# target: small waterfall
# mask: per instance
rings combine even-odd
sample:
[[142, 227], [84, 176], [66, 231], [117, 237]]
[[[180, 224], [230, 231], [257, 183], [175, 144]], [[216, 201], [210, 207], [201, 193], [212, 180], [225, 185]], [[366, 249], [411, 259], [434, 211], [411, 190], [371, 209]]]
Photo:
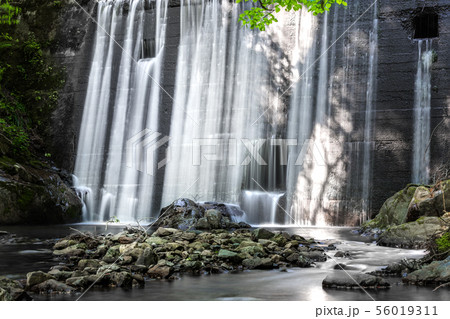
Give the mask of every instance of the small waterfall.
[[[159, 81], [164, 53], [165, 25], [168, 0], [149, 2], [153, 7], [154, 16], [147, 22], [145, 6], [146, 1], [134, 0], [106, 0], [98, 2], [97, 15], [98, 24], [95, 39], [95, 46], [79, 139], [75, 172], [80, 184], [92, 190], [86, 199], [87, 213], [86, 219], [90, 221], [104, 221], [115, 215], [122, 221], [132, 221], [149, 216], [148, 212], [152, 198], [153, 176], [138, 174], [138, 169], [142, 170], [143, 156], [137, 157], [131, 168], [127, 161], [126, 151], [134, 153], [135, 149], [127, 149], [127, 141], [140, 134], [144, 129], [157, 130], [159, 102]], [[156, 30], [151, 36], [155, 45], [155, 57], [142, 59], [144, 37], [148, 34], [148, 30]]]
[[376, 89], [376, 84], [378, 48], [378, 32], [377, 3], [374, 4], [373, 11], [373, 25], [369, 37], [369, 58], [368, 77], [366, 95], [365, 117], [364, 126], [363, 156], [362, 193], [362, 208], [360, 222], [361, 224], [370, 218], [369, 214], [370, 208], [370, 199], [372, 176], [372, 153], [374, 149], [373, 134], [373, 118]]
[[423, 183], [427, 184], [429, 181], [429, 166], [430, 160], [429, 143], [430, 137], [431, 83], [431, 75], [430, 71], [432, 62], [432, 39], [418, 40], [418, 60], [415, 84], [414, 117], [414, 129], [413, 158], [412, 183]]
[[[258, 191], [247, 191], [243, 191], [241, 202], [241, 208], [246, 212], [247, 220], [250, 224], [257, 225], [268, 224], [273, 225], [280, 224], [280, 220], [285, 220], [285, 213], [282, 211], [283, 207], [280, 203], [280, 199], [283, 197], [284, 193], [277, 193]], [[277, 218], [277, 213], [278, 211], [281, 218]]]

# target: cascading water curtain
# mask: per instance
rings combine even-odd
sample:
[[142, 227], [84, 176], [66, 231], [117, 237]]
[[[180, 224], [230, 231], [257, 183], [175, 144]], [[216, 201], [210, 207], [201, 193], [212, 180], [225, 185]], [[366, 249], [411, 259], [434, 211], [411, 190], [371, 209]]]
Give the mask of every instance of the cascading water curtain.
[[431, 74], [430, 72], [432, 60], [432, 39], [418, 40], [418, 60], [415, 84], [414, 117], [414, 135], [412, 173], [412, 183], [423, 183], [427, 184], [429, 181], [429, 174], [430, 152], [428, 145], [430, 138], [431, 83]]
[[[351, 3], [346, 10], [336, 7], [321, 17], [313, 17], [304, 11], [298, 16], [296, 40], [293, 58], [296, 76], [291, 97], [288, 124], [288, 139], [297, 139], [297, 147], [291, 148], [289, 155], [287, 171], [287, 208], [289, 213], [285, 220], [287, 224], [300, 225], [342, 225], [357, 224], [366, 219], [369, 206], [369, 196], [371, 181], [373, 103], [375, 90], [377, 41], [377, 6], [372, 3], [369, 8], [373, 14], [366, 16], [360, 0]], [[364, 121], [357, 122], [356, 113], [362, 113]], [[354, 23], [352, 16], [361, 14], [361, 19]], [[357, 125], [363, 126], [361, 136], [357, 135]]]
[[[79, 190], [85, 193], [86, 209], [84, 219], [90, 221], [106, 221], [114, 215], [122, 221], [135, 221], [148, 216], [152, 198], [153, 176], [146, 174], [139, 174], [141, 160], [136, 160], [136, 165], [130, 165], [127, 161], [127, 141], [140, 134], [146, 129], [158, 131], [159, 83], [163, 60], [167, 10], [168, 0], [161, 1], [123, 0], [107, 0], [98, 2], [97, 17], [97, 29], [95, 38], [94, 51], [81, 127], [75, 169]], [[154, 51], [151, 57], [143, 56], [145, 40], [154, 42]], [[153, 16], [149, 19], [145, 9], [146, 3], [152, 7]], [[150, 35], [146, 34], [149, 29], [156, 30]]]
[[244, 169], [247, 164], [243, 164], [245, 150], [243, 140], [254, 143], [260, 135], [262, 127], [261, 122], [251, 125], [263, 112], [261, 105], [267, 103], [268, 95], [268, 61], [262, 50], [264, 42], [257, 33], [241, 27], [237, 22], [240, 8], [235, 4], [216, 0], [207, 1], [193, 0], [186, 0], [181, 2], [181, 35], [176, 75], [175, 98], [172, 114], [169, 148], [171, 156], [166, 168], [162, 204], [166, 205], [180, 197], [187, 197], [199, 201], [219, 201], [238, 204], [240, 195]]

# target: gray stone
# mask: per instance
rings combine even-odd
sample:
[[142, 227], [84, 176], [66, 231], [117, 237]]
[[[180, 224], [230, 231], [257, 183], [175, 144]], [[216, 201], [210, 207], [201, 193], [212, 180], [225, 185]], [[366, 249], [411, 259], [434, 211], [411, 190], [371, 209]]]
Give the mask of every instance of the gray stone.
[[358, 272], [350, 271], [336, 271], [326, 276], [321, 285], [326, 288], [348, 288], [361, 289], [361, 287], [365, 289], [374, 288], [387, 288], [391, 285], [382, 278], [371, 275]]
[[147, 267], [148, 267], [151, 265], [157, 264], [158, 260], [158, 256], [154, 253], [152, 249], [148, 248], [146, 248], [142, 254], [137, 260], [136, 263], [136, 265], [143, 265]]
[[264, 228], [258, 228], [252, 232], [252, 239], [256, 241], [262, 239], [263, 239], [267, 240], [272, 238], [275, 234], [272, 232]]
[[440, 218], [436, 217], [423, 217], [413, 222], [391, 227], [384, 232], [380, 237], [377, 243], [382, 246], [409, 248], [425, 248], [429, 239], [434, 234], [447, 228], [450, 221], [450, 217], [444, 217]]
[[444, 260], [440, 261], [435, 261], [427, 265], [420, 269], [410, 273], [403, 280], [404, 282], [416, 284], [432, 284], [436, 285], [450, 282], [450, 256]]
[[43, 282], [37, 285], [33, 286], [31, 290], [35, 292], [44, 293], [70, 293], [74, 292], [75, 289], [72, 287], [63, 283], [57, 281], [53, 279], [49, 279], [49, 280]]
[[28, 273], [26, 277], [27, 277], [26, 283], [27, 287], [32, 287], [45, 281], [51, 279], [55, 279], [52, 275], [45, 273], [41, 271], [35, 271], [37, 272], [32, 272]]

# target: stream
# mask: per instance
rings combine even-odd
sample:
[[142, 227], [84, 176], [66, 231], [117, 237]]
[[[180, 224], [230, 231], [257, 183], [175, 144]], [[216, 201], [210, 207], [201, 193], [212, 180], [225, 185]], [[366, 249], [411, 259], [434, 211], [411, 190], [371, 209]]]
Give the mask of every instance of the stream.
[[[318, 242], [335, 243], [338, 250], [347, 251], [351, 254], [351, 258], [334, 258], [335, 251], [328, 251], [329, 258], [326, 262], [318, 263], [312, 268], [288, 268], [287, 273], [276, 270], [252, 270], [219, 274], [195, 276], [181, 273], [178, 280], [147, 280], [144, 288], [123, 289], [119, 288], [93, 288], [83, 296], [83, 300], [141, 300], [154, 301], [177, 300], [181, 301], [208, 300], [285, 300], [308, 301], [371, 301], [370, 296], [359, 290], [351, 290], [323, 289], [321, 283], [328, 273], [339, 271], [334, 269], [337, 262], [354, 267], [364, 272], [368, 272], [379, 269], [390, 263], [406, 258], [420, 258], [426, 253], [422, 250], [414, 250], [376, 246], [372, 241], [351, 232], [355, 228], [339, 227], [320, 228], [316, 227], [298, 228], [270, 228], [274, 230], [284, 230], [307, 238], [314, 237]], [[77, 225], [43, 226], [4, 226], [0, 229], [17, 235], [18, 242], [0, 244], [0, 275], [16, 279], [24, 278], [27, 272], [41, 270], [46, 271], [58, 262], [53, 259], [51, 248], [55, 239], [63, 237], [72, 232], [70, 228], [97, 233], [105, 232], [105, 225], [75, 224]], [[401, 283], [401, 277], [386, 277], [391, 284], [391, 289], [367, 290], [375, 300], [403, 301], [420, 300], [450, 300], [450, 290], [441, 289], [434, 292], [432, 287], [409, 286]], [[76, 300], [81, 294], [67, 295], [33, 295], [34, 300]], [[116, 233], [122, 230], [123, 226], [108, 226], [107, 232]]]

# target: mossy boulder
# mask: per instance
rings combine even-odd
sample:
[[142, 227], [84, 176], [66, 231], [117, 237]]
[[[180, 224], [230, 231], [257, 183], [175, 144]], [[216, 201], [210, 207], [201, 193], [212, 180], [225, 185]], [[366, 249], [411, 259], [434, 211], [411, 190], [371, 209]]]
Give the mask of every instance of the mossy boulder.
[[408, 208], [407, 221], [413, 221], [422, 216], [442, 216], [446, 211], [450, 211], [450, 180], [444, 180], [446, 181], [441, 181], [431, 187], [427, 186], [419, 186], [416, 190]]
[[424, 248], [427, 246], [427, 242], [432, 236], [448, 227], [448, 223], [450, 223], [450, 216], [447, 214], [441, 218], [435, 217], [422, 217], [413, 222], [406, 223], [388, 228], [380, 237], [377, 243], [382, 246], [409, 248]]
[[39, 169], [29, 166], [22, 165], [8, 161], [3, 158], [0, 161], [0, 225], [13, 224], [52, 224], [76, 222], [81, 220], [82, 210], [82, 205], [81, 201], [76, 194], [61, 178], [56, 172], [45, 169]]
[[197, 203], [189, 199], [183, 198], [174, 201], [173, 203], [166, 207], [162, 208], [158, 219], [153, 226], [160, 227], [167, 227], [182, 230], [194, 230], [199, 229], [203, 230], [216, 229], [246, 228], [250, 226], [238, 219], [243, 217], [244, 213], [236, 207], [221, 203], [214, 203], [210, 202], [202, 203]]
[[367, 222], [362, 225], [362, 231], [370, 228], [374, 229], [375, 228], [384, 229], [394, 225], [399, 225], [407, 221], [408, 208], [415, 193], [418, 186], [417, 185], [409, 184], [403, 189], [392, 196], [386, 200], [379, 212], [375, 218]]

